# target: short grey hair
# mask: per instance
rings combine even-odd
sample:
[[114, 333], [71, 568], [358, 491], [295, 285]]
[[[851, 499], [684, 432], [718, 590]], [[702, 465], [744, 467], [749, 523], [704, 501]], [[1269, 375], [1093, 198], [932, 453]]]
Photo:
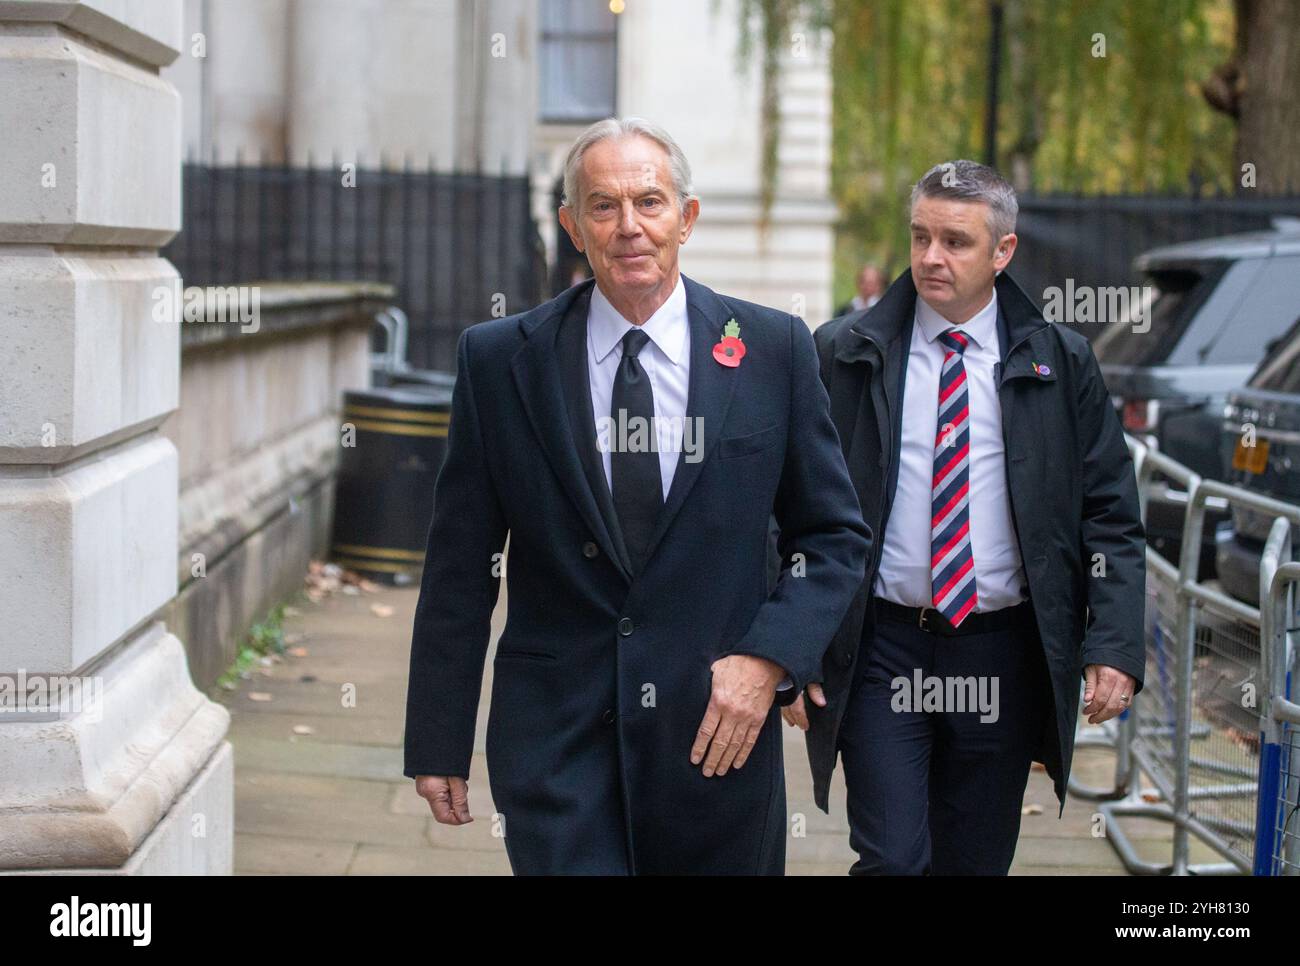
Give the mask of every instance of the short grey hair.
[[910, 210], [914, 210], [919, 197], [932, 197], [986, 203], [989, 207], [987, 222], [994, 246], [1002, 236], [1014, 233], [1018, 211], [1018, 202], [1013, 186], [991, 167], [964, 159], [936, 164], [913, 186], [910, 202]]
[[613, 138], [643, 136], [659, 144], [667, 152], [670, 173], [679, 205], [683, 209], [694, 196], [690, 166], [682, 150], [668, 132], [653, 122], [637, 117], [616, 118], [612, 117], [593, 123], [579, 135], [567, 155], [563, 175], [563, 205], [575, 209], [579, 206], [577, 178], [585, 152], [599, 142]]

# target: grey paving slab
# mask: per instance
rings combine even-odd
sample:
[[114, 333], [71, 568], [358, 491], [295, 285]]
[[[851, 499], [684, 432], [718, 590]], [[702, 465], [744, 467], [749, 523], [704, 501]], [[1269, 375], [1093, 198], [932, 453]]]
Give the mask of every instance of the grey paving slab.
[[[470, 783], [470, 810], [476, 821], [465, 827], [440, 826], [401, 772], [407, 665], [417, 589], [385, 589], [377, 593], [331, 596], [316, 604], [301, 598], [283, 622], [289, 647], [297, 650], [254, 670], [232, 691], [215, 693], [232, 711], [230, 737], [236, 752], [236, 872], [251, 874], [446, 875], [510, 873], [491, 798], [483, 746], [491, 683], [491, 650], [485, 670]], [[1012, 875], [1123, 874], [1123, 869], [1108, 843], [1092, 834], [1096, 803], [1071, 799], [1059, 821], [1054, 793], [1045, 772], [1031, 774], [1024, 801], [1041, 812], [1025, 815]], [[793, 875], [844, 875], [852, 863], [842, 774], [835, 774], [828, 815], [815, 807], [802, 732], [783, 727], [788, 809], [787, 872]], [[1125, 827], [1156, 860], [1171, 840], [1168, 825], [1141, 821]], [[1089, 783], [1106, 784], [1114, 766], [1107, 752], [1082, 751], [1077, 772]], [[504, 624], [504, 593], [493, 620], [493, 642]]]
[[237, 832], [235, 836], [235, 874], [306, 875], [345, 875], [357, 850], [357, 844], [346, 841], [326, 841], [275, 834], [261, 834]]
[[430, 849], [425, 850], [397, 849], [383, 846], [361, 845], [348, 871], [348, 875], [445, 875], [452, 876], [475, 875], [510, 875], [510, 867], [504, 852], [494, 853]]

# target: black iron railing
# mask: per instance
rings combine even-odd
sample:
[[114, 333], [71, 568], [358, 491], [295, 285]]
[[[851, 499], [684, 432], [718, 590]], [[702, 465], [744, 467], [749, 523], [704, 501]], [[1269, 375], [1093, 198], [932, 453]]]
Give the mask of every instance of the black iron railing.
[[225, 285], [277, 280], [371, 280], [393, 284], [411, 323], [408, 358], [413, 366], [454, 370], [456, 340], [464, 327], [497, 314], [516, 312], [542, 301], [545, 272], [542, 249], [531, 210], [528, 176], [398, 169], [235, 164], [218, 166], [187, 162], [183, 174], [183, 231], [162, 251], [178, 268], [186, 285]]

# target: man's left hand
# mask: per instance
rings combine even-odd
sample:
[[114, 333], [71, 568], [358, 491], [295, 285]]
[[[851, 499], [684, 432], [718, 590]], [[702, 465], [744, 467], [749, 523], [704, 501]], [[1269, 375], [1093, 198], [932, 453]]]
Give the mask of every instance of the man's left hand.
[[1115, 717], [1128, 709], [1135, 691], [1136, 682], [1133, 677], [1113, 667], [1097, 664], [1089, 664], [1084, 667], [1085, 680], [1083, 713], [1088, 715], [1089, 724], [1098, 724]]
[[704, 763], [703, 776], [724, 775], [730, 767], [741, 768], [754, 746], [774, 699], [776, 686], [787, 674], [781, 666], [766, 659], [749, 655], [729, 655], [714, 662], [710, 667], [713, 673], [711, 697], [691, 751], [691, 764]]

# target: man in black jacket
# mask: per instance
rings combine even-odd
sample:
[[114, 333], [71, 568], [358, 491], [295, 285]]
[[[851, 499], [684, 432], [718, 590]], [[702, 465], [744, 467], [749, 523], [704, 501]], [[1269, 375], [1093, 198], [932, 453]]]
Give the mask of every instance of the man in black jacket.
[[816, 801], [824, 811], [837, 753], [844, 759], [852, 843], [860, 858], [851, 871], [862, 874], [1005, 874], [1014, 856], [1027, 775], [1034, 759], [1045, 762], [1063, 808], [1082, 676], [1087, 720], [1098, 723], [1123, 712], [1140, 686], [1143, 672], [1144, 546], [1134, 475], [1121, 427], [1086, 339], [1047, 321], [1004, 271], [1016, 248], [1014, 190], [994, 170], [965, 160], [937, 165], [914, 187], [911, 208], [911, 266], [875, 306], [820, 327], [814, 335], [836, 427], [868, 526], [876, 536], [865, 582], [824, 659], [823, 681], [782, 712], [788, 722], [806, 728]]

